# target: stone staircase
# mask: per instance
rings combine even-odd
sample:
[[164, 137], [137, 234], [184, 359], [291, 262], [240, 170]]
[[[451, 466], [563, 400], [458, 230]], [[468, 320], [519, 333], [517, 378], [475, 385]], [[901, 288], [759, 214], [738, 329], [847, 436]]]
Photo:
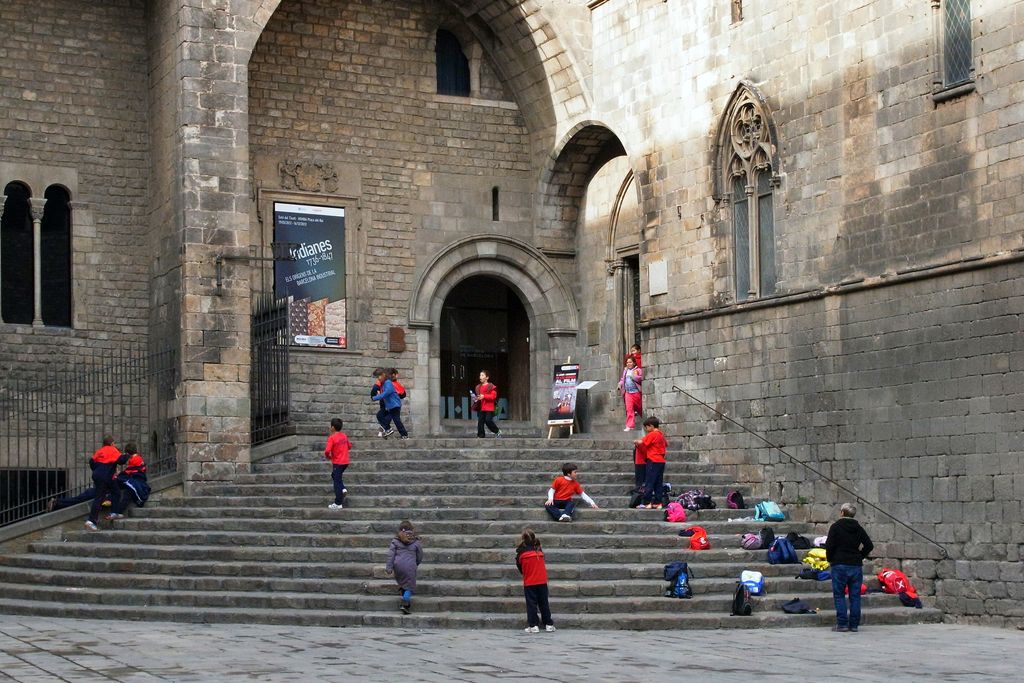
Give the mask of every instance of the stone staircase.
[[[664, 523], [661, 512], [625, 508], [633, 466], [623, 440], [576, 438], [568, 441], [516, 438], [484, 441], [450, 438], [358, 442], [345, 480], [350, 492], [345, 510], [328, 510], [332, 498], [329, 471], [317, 445], [266, 459], [232, 483], [202, 485], [188, 498], [160, 498], [101, 532], [65, 531], [63, 541], [34, 541], [25, 553], [0, 556], [0, 612], [70, 617], [341, 626], [377, 626], [431, 628], [519, 628], [525, 622], [521, 582], [514, 564], [514, 547], [521, 528], [532, 527], [543, 541], [550, 579], [552, 612], [558, 627], [612, 629], [734, 628], [823, 625], [832, 622], [829, 584], [795, 579], [799, 565], [768, 565], [765, 551], [741, 550], [738, 535], [765, 525], [746, 519], [752, 512], [722, 509], [693, 513], [686, 525]], [[402, 518], [414, 521], [424, 542], [424, 557], [412, 616], [399, 614], [397, 587], [384, 572], [387, 545]], [[595, 511], [582, 505], [573, 524], [552, 522], [541, 507], [548, 485], [565, 460], [577, 463], [586, 490], [603, 508]], [[704, 487], [723, 509], [726, 490], [738, 487], [750, 501], [750, 492], [690, 453], [670, 452], [666, 478], [677, 491]], [[892, 595], [866, 595], [864, 601], [864, 624], [935, 622], [942, 618], [937, 609], [904, 609]], [[743, 568], [763, 571], [769, 594], [755, 599], [753, 617], [729, 617], [734, 584]], [[662, 566], [679, 558], [691, 563], [695, 595], [690, 601], [663, 598]], [[678, 530], [695, 523], [708, 529], [712, 550], [691, 552]], [[784, 616], [779, 605], [796, 596], [822, 611], [816, 615]], [[799, 522], [773, 523], [776, 532], [821, 533]]]

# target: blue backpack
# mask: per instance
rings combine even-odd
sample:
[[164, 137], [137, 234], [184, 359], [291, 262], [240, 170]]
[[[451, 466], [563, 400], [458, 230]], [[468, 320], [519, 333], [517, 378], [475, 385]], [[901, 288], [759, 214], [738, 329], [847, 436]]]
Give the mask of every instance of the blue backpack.
[[775, 539], [767, 555], [768, 562], [771, 564], [795, 564], [799, 561], [795, 550], [791, 542], [784, 538], [779, 537]]
[[692, 590], [689, 583], [690, 574], [687, 563], [683, 562], [672, 562], [664, 566], [664, 576], [665, 580], [670, 582], [670, 586], [666, 593], [666, 597], [685, 598], [692, 598]]
[[772, 501], [763, 501], [755, 504], [755, 514], [754, 519], [757, 521], [785, 521], [785, 516], [778, 504]]

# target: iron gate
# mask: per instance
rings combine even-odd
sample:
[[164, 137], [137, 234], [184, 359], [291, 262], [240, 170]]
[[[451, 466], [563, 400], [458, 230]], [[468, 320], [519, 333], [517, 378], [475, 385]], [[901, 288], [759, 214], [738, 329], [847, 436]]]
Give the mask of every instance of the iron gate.
[[251, 347], [252, 351], [250, 383], [251, 403], [251, 443], [257, 445], [289, 433], [289, 352], [288, 307], [287, 299], [279, 299], [270, 294], [253, 295], [251, 327]]

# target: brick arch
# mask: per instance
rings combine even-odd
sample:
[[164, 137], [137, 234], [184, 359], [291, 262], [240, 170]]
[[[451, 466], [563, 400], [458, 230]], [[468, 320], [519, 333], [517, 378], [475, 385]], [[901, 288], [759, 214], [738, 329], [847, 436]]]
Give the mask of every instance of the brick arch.
[[574, 243], [576, 227], [582, 202], [588, 183], [598, 169], [611, 159], [621, 156], [631, 157], [618, 136], [606, 125], [598, 121], [586, 120], [577, 124], [562, 137], [541, 173], [538, 191], [537, 233], [543, 245], [551, 247]]
[[[491, 52], [492, 62], [506, 80], [527, 122], [527, 128], [535, 135], [546, 134], [555, 129], [559, 122], [558, 111], [565, 112], [570, 120], [591, 109], [592, 99], [575, 62], [540, 9], [535, 4], [518, 0], [476, 0], [472, 2], [444, 1], [454, 10], [463, 16], [470, 26], [484, 26], [495, 37], [489, 46], [480, 41]], [[245, 55], [238, 63], [246, 66], [262, 32], [281, 3], [289, 0], [260, 0], [250, 15], [239, 17], [236, 22], [234, 43]]]

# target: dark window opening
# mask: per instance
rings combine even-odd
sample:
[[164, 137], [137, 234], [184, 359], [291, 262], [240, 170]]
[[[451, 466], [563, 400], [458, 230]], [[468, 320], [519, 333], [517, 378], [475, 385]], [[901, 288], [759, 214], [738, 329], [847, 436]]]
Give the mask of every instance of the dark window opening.
[[639, 256], [628, 256], [623, 259], [628, 271], [627, 296], [626, 306], [627, 310], [625, 325], [628, 345], [641, 343], [641, 332], [639, 324], [641, 320], [640, 277], [640, 263]]
[[30, 204], [30, 191], [23, 183], [11, 182], [5, 188], [4, 212], [0, 224], [0, 318], [7, 323], [32, 324], [34, 316], [34, 255], [33, 232]]
[[435, 53], [436, 59], [437, 93], [442, 95], [463, 96], [468, 97], [470, 93], [470, 76], [469, 63], [460, 43], [453, 33], [439, 28], [436, 35]]
[[773, 189], [769, 172], [759, 172], [757, 178], [758, 253], [759, 296], [767, 296], [775, 293], [776, 283], [775, 250], [773, 203]]
[[48, 188], [45, 193], [46, 202], [41, 223], [41, 259], [40, 276], [42, 306], [41, 314], [43, 325], [71, 327], [71, 217], [70, 196], [64, 188], [55, 185]]
[[493, 187], [491, 192], [492, 210], [492, 221], [500, 221], [499, 196], [499, 187]]

